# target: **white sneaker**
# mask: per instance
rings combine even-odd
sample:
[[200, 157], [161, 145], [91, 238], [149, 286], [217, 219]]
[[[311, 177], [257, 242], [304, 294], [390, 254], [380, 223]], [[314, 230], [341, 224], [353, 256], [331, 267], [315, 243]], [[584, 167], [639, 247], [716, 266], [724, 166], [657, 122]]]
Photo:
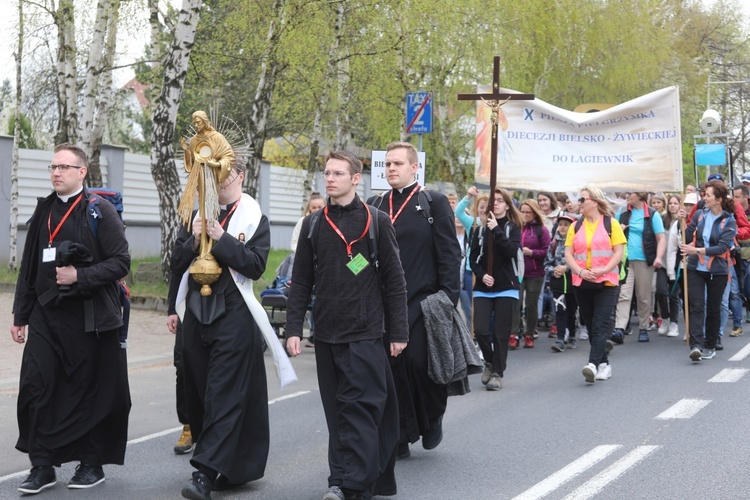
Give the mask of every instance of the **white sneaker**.
[[580, 340], [584, 341], [589, 339], [587, 328], [586, 326], [582, 325], [578, 328], [577, 337]]
[[587, 383], [594, 383], [597, 375], [597, 367], [593, 363], [589, 363], [583, 367], [582, 372], [584, 376]]
[[671, 327], [671, 322], [668, 320], [663, 320], [661, 324], [658, 328], [657, 333], [660, 335], [665, 335], [670, 327]]
[[607, 363], [601, 363], [598, 367], [597, 373], [595, 376], [595, 380], [606, 380], [612, 376], [612, 370], [611, 366]]
[[669, 337], [675, 337], [679, 336], [678, 324], [676, 323], [670, 323], [667, 335]]

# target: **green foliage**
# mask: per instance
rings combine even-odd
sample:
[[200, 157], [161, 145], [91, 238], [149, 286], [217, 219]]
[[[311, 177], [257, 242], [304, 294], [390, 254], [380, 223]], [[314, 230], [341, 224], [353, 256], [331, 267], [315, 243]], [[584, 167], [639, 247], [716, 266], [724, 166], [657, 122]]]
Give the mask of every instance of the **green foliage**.
[[[34, 134], [34, 130], [30, 119], [25, 114], [21, 113], [20, 118], [20, 128], [19, 147], [27, 149], [37, 149], [38, 145]], [[9, 117], [6, 129], [8, 135], [13, 136], [15, 132], [15, 123], [16, 113], [14, 113]]]

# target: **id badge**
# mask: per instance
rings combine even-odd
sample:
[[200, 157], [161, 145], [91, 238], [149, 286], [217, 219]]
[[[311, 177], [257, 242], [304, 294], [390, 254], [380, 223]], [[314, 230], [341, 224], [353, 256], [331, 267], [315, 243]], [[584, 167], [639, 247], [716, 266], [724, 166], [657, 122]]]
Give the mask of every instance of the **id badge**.
[[43, 261], [44, 263], [51, 262], [55, 262], [56, 260], [56, 247], [50, 247], [43, 249]]
[[361, 254], [357, 254], [357, 256], [347, 263], [346, 266], [355, 276], [357, 275], [369, 265], [369, 263]]

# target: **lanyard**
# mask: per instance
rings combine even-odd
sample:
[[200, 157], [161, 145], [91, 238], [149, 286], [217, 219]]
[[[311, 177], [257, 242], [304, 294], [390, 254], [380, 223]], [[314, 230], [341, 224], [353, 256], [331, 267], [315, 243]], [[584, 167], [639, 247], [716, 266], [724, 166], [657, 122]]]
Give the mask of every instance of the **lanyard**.
[[230, 217], [240, 204], [241, 198], [233, 205], [233, 206], [224, 219], [220, 224], [221, 227], [224, 228], [227, 222]]
[[398, 211], [394, 217], [393, 212], [393, 196], [394, 194], [392, 190], [389, 200], [389, 214], [392, 224], [395, 224], [396, 220], [397, 220], [401, 213], [407, 205], [409, 201], [413, 196], [420, 188], [419, 184], [417, 183], [401, 207]]
[[338, 235], [342, 239], [346, 245], [349, 260], [352, 260], [352, 248], [353, 244], [361, 240], [368, 232], [370, 227], [371, 221], [371, 215], [370, 210], [364, 207], [367, 213], [367, 221], [366, 226], [363, 232], [360, 237], [348, 243], [344, 235], [328, 216], [328, 205], [324, 209], [324, 214], [326, 219], [328, 223], [331, 227]]
[[51, 247], [54, 239], [69, 216], [73, 210], [75, 208], [82, 198], [82, 192], [67, 211], [61, 220], [56, 227], [53, 233], [51, 227], [51, 210], [48, 219], [49, 244], [48, 246]]

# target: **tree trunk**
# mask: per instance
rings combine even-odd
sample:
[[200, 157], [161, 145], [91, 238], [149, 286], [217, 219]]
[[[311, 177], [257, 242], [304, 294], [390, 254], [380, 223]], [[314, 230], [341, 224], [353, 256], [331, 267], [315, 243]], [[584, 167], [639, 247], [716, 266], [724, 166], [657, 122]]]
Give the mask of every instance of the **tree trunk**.
[[270, 110], [279, 65], [276, 56], [277, 49], [282, 37], [286, 19], [286, 0], [275, 0], [273, 11], [279, 14], [270, 20], [265, 49], [262, 58], [260, 76], [249, 119], [248, 141], [252, 148], [251, 155], [248, 161], [245, 178], [243, 184], [243, 191], [253, 197], [257, 197], [259, 178]]
[[77, 139], [78, 126], [77, 85], [75, 23], [73, 0], [60, 0], [57, 11], [52, 15], [58, 31], [58, 49], [57, 56], [58, 90], [62, 101], [59, 128], [55, 139], [58, 144], [64, 142], [73, 142]]
[[[101, 62], [104, 54], [104, 48], [107, 32], [108, 19], [112, 5], [111, 0], [98, 0], [92, 38], [90, 46], [83, 90], [83, 100], [81, 105], [78, 136], [79, 140], [78, 145], [83, 148], [90, 159], [92, 155], [91, 145], [96, 103], [99, 92], [99, 83], [102, 66]], [[89, 168], [89, 177], [91, 177], [91, 172]]]
[[165, 281], [169, 279], [170, 271], [169, 266], [174, 243], [180, 227], [177, 212], [177, 208], [180, 195], [180, 184], [174, 158], [175, 125], [181, 96], [183, 91], [190, 54], [193, 46], [202, 0], [183, 0], [170, 51], [164, 62], [164, 76], [160, 93], [157, 99], [152, 119], [151, 150], [151, 173], [158, 190], [161, 225], [161, 240], [162, 270]]
[[112, 9], [108, 20], [106, 44], [104, 50], [104, 56], [101, 62], [102, 71], [97, 102], [95, 120], [90, 135], [91, 139], [90, 146], [91, 152], [89, 156], [89, 169], [88, 173], [90, 185], [99, 186], [103, 185], [100, 163], [101, 146], [111, 104], [113, 91], [112, 84], [112, 68], [116, 52], [120, 0], [112, 0]]
[[22, 73], [21, 75], [23, 50], [24, 32], [23, 1], [18, 0], [18, 16], [19, 20], [18, 29], [18, 47], [15, 55], [16, 67], [16, 103], [14, 129], [14, 140], [12, 154], [11, 179], [11, 199], [10, 222], [10, 238], [9, 259], [8, 266], [10, 270], [14, 270], [18, 268], [17, 257], [17, 233], [19, 202], [18, 197], [18, 179], [19, 147], [21, 127], [20, 128], [21, 115], [22, 93]]

